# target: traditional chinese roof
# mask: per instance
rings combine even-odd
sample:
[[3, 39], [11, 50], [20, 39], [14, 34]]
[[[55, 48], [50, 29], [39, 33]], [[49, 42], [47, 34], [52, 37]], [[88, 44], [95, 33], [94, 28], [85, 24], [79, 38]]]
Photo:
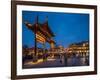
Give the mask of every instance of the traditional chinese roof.
[[37, 15], [36, 21], [33, 25], [27, 22], [25, 22], [26, 25], [28, 29], [32, 30], [36, 35], [38, 31], [39, 32], [44, 35], [47, 42], [52, 43], [50, 42], [56, 43], [52, 40], [50, 39], [55, 36], [54, 35], [54, 34], [50, 28], [48, 24], [48, 21], [46, 17], [46, 21], [43, 23], [42, 24], [38, 22], [38, 17]]
[[54, 34], [51, 30], [48, 24], [48, 22], [46, 22], [43, 24], [42, 25], [43, 30], [47, 31], [53, 38], [54, 36]]

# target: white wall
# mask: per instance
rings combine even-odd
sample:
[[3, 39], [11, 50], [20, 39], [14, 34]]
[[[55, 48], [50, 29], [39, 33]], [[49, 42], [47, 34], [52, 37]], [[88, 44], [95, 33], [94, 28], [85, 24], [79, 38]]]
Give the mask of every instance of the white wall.
[[[11, 47], [10, 49], [11, 45], [9, 44], [11, 44], [10, 39], [11, 41], [11, 21], [10, 17], [11, 19], [11, 15], [10, 6], [11, 8], [10, 4], [10, 0], [0, 0], [0, 80], [10, 80], [10, 69], [11, 65], [10, 67], [11, 63]], [[56, 79], [61, 80], [79, 80], [77, 79], [82, 80], [100, 80], [100, 62], [99, 64], [100, 59], [100, 57], [99, 59], [100, 54], [98, 54], [98, 68], [99, 66], [98, 71], [98, 75], [91, 75], [85, 76], [87, 75], [81, 76], [73, 76], [65, 77], [51, 78], [47, 78], [49, 79], [45, 78], [39, 79], [34, 79], [37, 80], [58, 80]], [[84, 4], [91, 4], [96, 5], [94, 4], [98, 5], [99, 9], [98, 7], [98, 33], [99, 35], [100, 33], [100, 29], [99, 25], [100, 27], [99, 21], [100, 23], [100, 1], [98, 0], [32, 0], [35, 1], [39, 1], [54, 2], [65, 3], [69, 3]], [[98, 53], [100, 52], [100, 48], [99, 50], [100, 44], [99, 46], [100, 42], [100, 36], [98, 35], [98, 42], [99, 40], [98, 45]]]

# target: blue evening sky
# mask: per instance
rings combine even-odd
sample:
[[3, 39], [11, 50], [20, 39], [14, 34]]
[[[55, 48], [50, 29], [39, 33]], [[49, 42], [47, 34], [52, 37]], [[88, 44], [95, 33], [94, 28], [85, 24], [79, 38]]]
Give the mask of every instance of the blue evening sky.
[[[24, 21], [28, 21], [29, 23], [34, 24], [36, 20], [37, 14], [39, 19], [38, 20], [39, 23], [44, 23], [46, 20], [46, 16], [48, 16], [48, 24], [50, 28], [55, 35], [56, 36], [52, 38], [55, 40], [55, 41], [57, 45], [62, 45], [64, 47], [68, 47], [68, 45], [71, 45], [69, 44], [83, 41], [89, 40], [89, 14], [75, 13], [62, 13], [58, 12], [60, 13], [56, 12], [58, 13], [54, 12], [43, 12], [27, 11], [23, 11], [22, 14], [23, 23], [22, 24], [22, 44], [24, 45], [28, 45], [28, 47], [33, 47], [34, 45], [34, 33], [30, 30], [28, 30], [28, 27], [27, 29], [24, 23]], [[39, 42], [38, 45], [39, 47], [43, 47], [42, 46]], [[48, 45], [50, 44], [46, 43], [47, 48], [50, 46]]]

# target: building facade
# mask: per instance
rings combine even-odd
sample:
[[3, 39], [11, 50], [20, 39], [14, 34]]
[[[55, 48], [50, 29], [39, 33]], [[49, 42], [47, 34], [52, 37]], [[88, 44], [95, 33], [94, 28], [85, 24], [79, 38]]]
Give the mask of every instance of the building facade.
[[79, 43], [74, 43], [70, 45], [69, 46], [67, 50], [67, 53], [71, 55], [72, 54], [74, 54], [78, 56], [89, 56], [89, 42], [88, 41], [84, 41]]

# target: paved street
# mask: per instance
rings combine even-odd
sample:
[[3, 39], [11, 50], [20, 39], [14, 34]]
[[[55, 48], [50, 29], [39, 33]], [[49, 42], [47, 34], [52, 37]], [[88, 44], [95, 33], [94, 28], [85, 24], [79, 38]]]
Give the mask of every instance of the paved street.
[[[68, 60], [66, 61], [63, 60], [65, 59], [55, 59], [57, 58], [53, 59], [49, 59], [51, 58], [47, 59], [47, 61], [43, 61], [42, 59], [37, 62], [34, 62], [31, 60], [24, 63], [24, 67], [22, 68], [43, 68], [47, 67], [45, 68], [50, 67], [63, 67], [67, 66], [65, 67], [69, 66], [67, 67], [72, 66], [84, 66], [88, 65], [88, 61], [86, 61], [86, 57], [71, 57], [66, 59]], [[62, 60], [62, 61], [61, 62], [61, 60]]]
[[61, 59], [48, 59], [47, 61], [43, 61], [43, 60], [39, 62], [35, 63], [31, 61], [28, 62], [24, 64], [24, 67], [27, 68], [37, 68], [50, 67], [59, 67], [57, 66], [62, 67], [65, 65], [61, 63], [60, 60]]
[[86, 57], [71, 57], [73, 58], [68, 58], [67, 61], [67, 66], [83, 66], [88, 65], [88, 59], [86, 62]]

